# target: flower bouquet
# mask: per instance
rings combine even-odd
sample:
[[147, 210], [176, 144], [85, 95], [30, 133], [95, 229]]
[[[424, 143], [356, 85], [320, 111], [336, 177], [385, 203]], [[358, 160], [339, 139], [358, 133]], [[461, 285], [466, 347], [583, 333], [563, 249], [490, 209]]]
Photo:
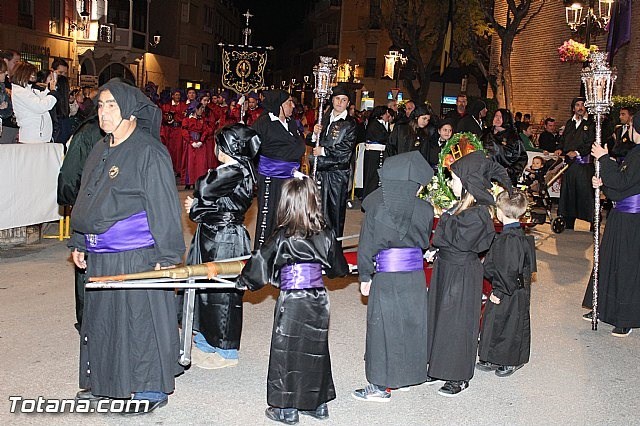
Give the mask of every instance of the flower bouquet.
[[471, 152], [478, 150], [483, 150], [482, 142], [473, 133], [455, 133], [442, 148], [439, 157], [439, 161], [437, 173], [426, 186], [420, 197], [427, 200], [433, 205], [436, 216], [440, 216], [442, 212], [452, 207], [456, 199], [449, 185], [450, 180], [445, 172], [454, 161]]
[[581, 63], [586, 61], [590, 52], [599, 50], [597, 45], [593, 45], [588, 48], [582, 43], [576, 41], [572, 39], [567, 40], [558, 49], [559, 57], [562, 62], [577, 63]]

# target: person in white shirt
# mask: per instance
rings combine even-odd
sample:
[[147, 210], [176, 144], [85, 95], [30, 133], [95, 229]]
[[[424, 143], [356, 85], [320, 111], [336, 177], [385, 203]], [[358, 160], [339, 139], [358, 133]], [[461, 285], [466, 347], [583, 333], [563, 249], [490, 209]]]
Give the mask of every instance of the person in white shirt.
[[20, 62], [15, 67], [12, 79], [12, 99], [14, 111], [19, 129], [19, 135], [18, 139], [20, 143], [44, 143], [51, 142], [53, 130], [53, 125], [49, 112], [56, 104], [55, 90], [56, 84], [55, 73], [51, 73], [46, 82], [46, 88], [41, 92], [32, 88], [30, 80], [35, 78], [37, 71], [36, 67], [30, 63]]

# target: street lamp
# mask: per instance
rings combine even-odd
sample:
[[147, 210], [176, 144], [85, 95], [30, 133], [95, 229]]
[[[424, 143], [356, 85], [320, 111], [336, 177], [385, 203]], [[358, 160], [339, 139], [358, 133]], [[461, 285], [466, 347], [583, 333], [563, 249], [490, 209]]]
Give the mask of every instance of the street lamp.
[[[617, 74], [616, 70], [609, 67], [606, 61], [606, 57], [604, 52], [591, 52], [589, 56], [589, 66], [583, 69], [581, 74], [581, 78], [585, 91], [585, 105], [588, 109], [589, 114], [595, 115], [596, 119], [596, 135], [595, 144], [600, 145], [602, 140], [601, 136], [602, 132], [601, 128], [602, 116], [610, 112], [610, 108], [613, 104], [612, 97], [613, 85], [617, 78]], [[595, 191], [594, 230], [593, 301], [592, 329], [597, 331], [597, 308], [598, 286], [599, 254], [599, 222], [600, 200], [600, 189], [596, 187]], [[595, 163], [595, 177], [600, 178], [600, 164], [598, 160]]]
[[[585, 47], [590, 47], [591, 31], [604, 32], [611, 16], [612, 7], [614, 0], [598, 0], [597, 15], [595, 12], [595, 7], [596, 0], [587, 0], [589, 4], [584, 4], [577, 2], [565, 7], [565, 17], [567, 25], [575, 32], [584, 27], [585, 33]], [[582, 17], [586, 5], [586, 16]]]
[[157, 30], [153, 36], [152, 39], [153, 41], [149, 43], [151, 47], [157, 47], [161, 40], [162, 34]]
[[[392, 91], [395, 100], [397, 98], [399, 91], [399, 76], [402, 69], [409, 59], [404, 55], [404, 50], [396, 48], [392, 46], [389, 51], [387, 55], [385, 55], [385, 71], [384, 76], [393, 79], [395, 74], [395, 87]], [[396, 72], [395, 68], [397, 63], [400, 63]]]

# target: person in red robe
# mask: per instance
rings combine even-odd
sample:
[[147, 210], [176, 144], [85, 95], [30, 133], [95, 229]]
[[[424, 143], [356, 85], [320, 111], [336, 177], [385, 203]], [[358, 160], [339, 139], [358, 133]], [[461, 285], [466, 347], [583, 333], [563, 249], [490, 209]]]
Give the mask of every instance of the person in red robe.
[[185, 103], [181, 100], [182, 96], [181, 90], [177, 89], [172, 91], [171, 101], [161, 105], [162, 115], [161, 138], [162, 142], [168, 149], [172, 162], [174, 172], [177, 176], [181, 173], [182, 163], [183, 140], [182, 131], [182, 123], [186, 107]]
[[204, 105], [204, 109], [203, 116], [206, 123], [210, 130], [208, 138], [205, 144], [207, 157], [207, 165], [208, 169], [215, 169], [219, 165], [218, 160], [215, 154], [215, 140], [214, 135], [217, 129], [213, 112], [210, 107], [211, 103], [211, 97], [208, 92], [199, 94], [198, 101]]
[[184, 144], [183, 156], [184, 172], [181, 183], [185, 185], [185, 189], [190, 189], [199, 177], [204, 175], [208, 172], [207, 157], [207, 151], [206, 144], [211, 135], [211, 129], [206, 122], [203, 115], [205, 107], [202, 103], [195, 101], [188, 110], [188, 116], [184, 119], [182, 128]]
[[259, 116], [263, 114], [264, 110], [261, 106], [258, 105], [259, 95], [253, 91], [248, 97], [248, 107], [245, 113], [244, 118], [245, 124], [248, 126], [252, 126], [255, 121]]

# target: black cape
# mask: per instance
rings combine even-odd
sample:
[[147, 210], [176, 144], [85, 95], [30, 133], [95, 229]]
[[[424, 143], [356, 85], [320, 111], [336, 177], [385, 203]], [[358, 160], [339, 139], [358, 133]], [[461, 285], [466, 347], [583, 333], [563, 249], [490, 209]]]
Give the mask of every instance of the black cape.
[[483, 146], [490, 158], [505, 168], [513, 185], [516, 185], [528, 161], [528, 156], [524, 144], [515, 131], [505, 130], [500, 132], [494, 133], [493, 128], [489, 128], [482, 138]]
[[[112, 275], [148, 271], [158, 263], [163, 267], [181, 263], [185, 248], [181, 223], [181, 209], [169, 154], [164, 146], [140, 128], [136, 128], [129, 138], [114, 148], [103, 142], [96, 144], [86, 162], [79, 193], [71, 215], [71, 228], [75, 231], [68, 246], [85, 251], [84, 234], [101, 234], [115, 223], [143, 210], [147, 212], [149, 227], [156, 244], [152, 247], [116, 253], [91, 253], [88, 257], [88, 276]], [[86, 292], [81, 337], [80, 362], [80, 387], [90, 390], [96, 395], [118, 398], [130, 398], [132, 392], [150, 390], [171, 393], [175, 386], [174, 377], [183, 370], [178, 363], [180, 347], [173, 290], [95, 290]]]
[[[323, 130], [320, 136], [320, 146], [324, 147], [325, 155], [317, 158], [317, 180], [320, 186], [324, 218], [329, 228], [333, 229], [339, 238], [343, 235], [349, 186], [351, 158], [355, 148], [357, 128], [357, 124], [354, 118], [347, 115], [345, 119], [336, 120], [329, 125], [331, 110], [323, 118], [322, 122]], [[307, 143], [313, 145], [311, 132], [307, 137]]]
[[[623, 213], [613, 208], [608, 216], [600, 247], [599, 281], [598, 292], [598, 316], [601, 321], [618, 327], [629, 328], [640, 327], [640, 255], [640, 214]], [[602, 180], [604, 193], [612, 201], [619, 201], [631, 195], [640, 194], [640, 146], [636, 145], [632, 150], [628, 152], [622, 165], [618, 165], [607, 155], [600, 158]], [[585, 307], [592, 308], [592, 282], [586, 292], [583, 303]]]
[[[287, 162], [300, 162], [306, 150], [305, 144], [293, 120], [288, 120], [288, 132], [279, 121], [272, 121], [269, 114], [263, 114], [254, 122], [252, 128], [259, 134], [261, 142], [259, 154], [266, 157]], [[274, 231], [277, 225], [276, 220], [277, 207], [285, 179], [269, 178], [257, 172], [257, 181], [258, 191], [257, 196], [258, 204], [255, 235], [254, 240], [254, 249], [259, 249], [261, 245]]]
[[429, 361], [428, 375], [434, 378], [453, 381], [468, 380], [473, 377], [477, 349], [480, 318], [483, 275], [483, 268], [478, 255], [487, 250], [490, 246], [495, 234], [494, 226], [487, 207], [483, 206], [474, 206], [454, 216], [446, 213], [441, 216], [436, 228], [432, 244], [439, 249], [433, 270], [429, 293], [428, 315]]
[[[568, 218], [576, 218], [591, 222], [593, 218], [594, 208], [594, 191], [591, 184], [591, 179], [594, 174], [594, 164], [578, 164], [573, 161], [562, 177], [562, 184], [558, 210], [559, 214]], [[595, 123], [590, 119], [582, 120], [577, 129], [574, 121], [570, 119], [566, 123], [564, 132], [558, 148], [565, 154], [571, 151], [578, 151], [581, 156], [589, 155], [595, 138]], [[568, 156], [567, 161], [571, 162]]]
[[[195, 185], [194, 201], [188, 216], [199, 225], [193, 238], [187, 259], [188, 264], [194, 264], [243, 256], [250, 253], [250, 236], [243, 224], [245, 214], [252, 202], [254, 181], [251, 170], [240, 163], [233, 163], [210, 170], [206, 175], [198, 179]], [[198, 292], [197, 305], [197, 313], [193, 316], [199, 320], [194, 322], [194, 329], [199, 330], [211, 346], [223, 349], [239, 349], [242, 329], [243, 309], [242, 299], [244, 294], [243, 290], [208, 290]]]
[[[372, 280], [367, 308], [367, 325], [365, 363], [367, 381], [376, 385], [397, 388], [423, 383], [427, 377], [428, 348], [427, 343], [427, 291], [424, 270], [409, 272], [383, 273], [374, 273], [374, 257], [380, 250], [388, 248], [417, 247], [424, 249], [428, 248], [433, 218], [433, 209], [429, 203], [424, 200], [416, 198], [411, 201], [415, 206], [410, 226], [402, 239], [397, 230], [389, 225], [394, 221], [383, 206], [383, 189], [379, 188], [370, 194], [363, 203], [365, 213], [361, 230], [358, 251], [358, 269], [361, 282]], [[408, 201], [405, 208], [410, 209]]]
[[491, 281], [494, 295], [500, 299], [499, 305], [488, 301], [484, 313], [479, 349], [479, 359], [500, 365], [517, 366], [529, 362], [531, 339], [530, 314], [531, 273], [536, 271], [536, 258], [533, 237], [527, 237], [521, 228], [505, 227], [502, 233], [497, 235], [483, 263], [485, 277]]
[[[320, 404], [333, 400], [336, 396], [332, 376], [328, 342], [329, 314], [329, 300], [325, 287], [301, 290], [281, 291], [275, 307], [267, 383], [267, 401], [270, 406], [284, 408], [296, 408], [302, 410], [315, 410]], [[281, 267], [294, 263], [320, 263], [329, 278], [347, 275], [348, 266], [333, 232], [327, 229], [309, 239], [300, 239], [285, 236], [285, 230], [279, 229], [258, 251], [253, 253], [243, 270], [237, 284], [255, 291], [270, 283], [279, 288]]]

